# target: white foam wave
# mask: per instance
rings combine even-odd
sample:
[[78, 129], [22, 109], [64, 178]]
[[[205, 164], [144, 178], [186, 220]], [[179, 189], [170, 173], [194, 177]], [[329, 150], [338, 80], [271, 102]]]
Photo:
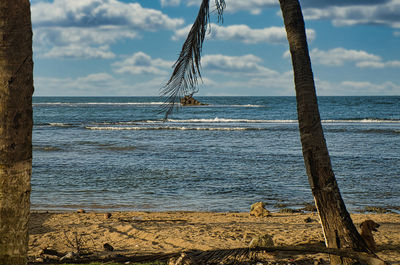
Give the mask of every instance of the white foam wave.
[[100, 105], [98, 106], [107, 105], [115, 106], [134, 105], [160, 105], [165, 103], [163, 102], [73, 102], [75, 103], [69, 102], [47, 102], [45, 103], [34, 103], [33, 106], [45, 106], [50, 105], [59, 106], [77, 106], [96, 105]]
[[[52, 106], [50, 105], [59, 106], [75, 106], [96, 105], [112, 105], [116, 106], [131, 105], [161, 105], [166, 103], [164, 102], [41, 102], [37, 103], [34, 103], [33, 106]], [[206, 104], [208, 105], [204, 105], [194, 106], [197, 107], [238, 107], [257, 108], [268, 107], [265, 105], [246, 104], [242, 105], [237, 104], [235, 105], [220, 105]]]
[[[183, 120], [175, 119], [169, 119], [166, 121], [173, 123], [296, 123], [299, 121], [290, 119], [284, 120], [277, 119], [269, 120], [253, 119], [255, 120], [249, 119], [239, 119], [219, 118], [217, 117], [213, 119], [181, 119]], [[353, 119], [347, 120], [322, 120], [322, 123], [400, 123], [400, 120], [394, 120], [372, 119], [359, 119], [361, 120]], [[159, 122], [158, 121], [151, 121], [145, 121], [150, 123]]]
[[250, 104], [247, 104], [243, 105], [222, 105], [220, 106], [227, 107], [250, 107], [257, 108], [268, 107], [265, 105], [256, 105]]
[[[152, 124], [294, 124], [298, 122], [297, 120], [288, 119], [284, 120], [278, 119], [265, 120], [261, 119], [241, 119], [223, 118], [217, 118], [205, 119], [168, 119], [165, 123], [161, 120], [148, 120], [130, 121], [114, 123], [101, 123], [97, 125], [131, 125]], [[328, 124], [331, 123], [400, 123], [400, 120], [390, 120], [368, 119], [357, 120], [353, 119], [347, 120], [322, 120], [322, 123]]]
[[394, 120], [376, 119], [350, 119], [348, 120], [322, 120], [323, 123], [400, 123], [400, 120]]
[[[188, 119], [184, 120], [184, 119], [180, 120], [176, 119], [169, 119], [166, 121], [173, 123], [294, 123], [298, 121], [296, 120], [261, 120], [241, 119], [235, 119], [219, 118], [217, 117], [213, 119]], [[153, 122], [155, 121], [150, 121]]]
[[[219, 118], [217, 117], [212, 119], [168, 119], [165, 123], [161, 120], [141, 120], [135, 121], [113, 122], [92, 123], [85, 128], [91, 129], [94, 128], [105, 130], [104, 128], [119, 130], [153, 130], [170, 129], [170, 130], [179, 128], [181, 130], [188, 129], [195, 130], [217, 130], [218, 128], [213, 129], [213, 124], [218, 127], [217, 123], [222, 126], [224, 125], [229, 126], [224, 129], [219, 130], [227, 130], [233, 128], [244, 128], [250, 130], [256, 129], [249, 127], [252, 124], [260, 124], [256, 126], [261, 126], [269, 124], [297, 124], [298, 120], [275, 120], [241, 119]], [[355, 124], [370, 123], [377, 123], [400, 124], [400, 120], [388, 120], [368, 119], [356, 120], [351, 119], [349, 120], [322, 120], [322, 124], [347, 124], [351, 123]], [[76, 125], [55, 122], [47, 124], [48, 125], [56, 127], [73, 127], [78, 125]], [[196, 124], [200, 125], [202, 127], [195, 126]], [[183, 125], [181, 126], [173, 126], [175, 125]]]
[[71, 124], [59, 123], [49, 123], [50, 126], [59, 127], [71, 127], [72, 125]]
[[168, 126], [163, 127], [161, 126], [155, 127], [151, 127], [129, 126], [119, 127], [115, 126], [99, 127], [92, 126], [88, 126], [84, 128], [86, 129], [93, 130], [196, 130], [217, 131], [234, 131], [255, 130], [259, 130], [258, 128], [254, 128], [232, 127], [211, 127], [213, 128], [207, 127], [188, 127]]

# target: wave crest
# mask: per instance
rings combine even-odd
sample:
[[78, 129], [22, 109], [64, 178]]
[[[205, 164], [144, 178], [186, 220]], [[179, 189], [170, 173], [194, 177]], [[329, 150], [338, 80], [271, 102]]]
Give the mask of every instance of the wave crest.
[[255, 128], [235, 127], [189, 127], [167, 126], [146, 127], [134, 126], [122, 126], [124, 127], [114, 126], [101, 127], [95, 126], [86, 126], [85, 129], [92, 130], [195, 130], [216, 131], [235, 131], [256, 130], [262, 130], [262, 128]]

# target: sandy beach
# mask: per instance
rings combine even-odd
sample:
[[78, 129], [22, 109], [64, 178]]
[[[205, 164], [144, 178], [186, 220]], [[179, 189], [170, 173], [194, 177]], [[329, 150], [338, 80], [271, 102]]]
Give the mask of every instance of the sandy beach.
[[[114, 250], [111, 254], [136, 255], [152, 253], [167, 253], [185, 250], [206, 250], [248, 247], [253, 238], [267, 234], [272, 237], [275, 246], [288, 245], [292, 246], [305, 245], [324, 246], [322, 230], [316, 213], [274, 213], [269, 217], [255, 217], [245, 213], [176, 212], [112, 212], [109, 218], [104, 213], [94, 212], [79, 213], [75, 212], [32, 212], [29, 228], [30, 235], [29, 246], [29, 255], [31, 261], [43, 258], [43, 249], [47, 248], [63, 253], [74, 251], [74, 244], [76, 237], [81, 241], [81, 248], [101, 256], [111, 252], [104, 249], [104, 244], [108, 243]], [[400, 264], [400, 215], [392, 213], [386, 214], [352, 214], [353, 220], [357, 227], [363, 221], [367, 219], [373, 220], [381, 225], [375, 236], [377, 247], [377, 255], [384, 260], [392, 264]], [[294, 256], [274, 254], [266, 258], [272, 260], [287, 259], [292, 260], [308, 258], [329, 260], [325, 254]]]

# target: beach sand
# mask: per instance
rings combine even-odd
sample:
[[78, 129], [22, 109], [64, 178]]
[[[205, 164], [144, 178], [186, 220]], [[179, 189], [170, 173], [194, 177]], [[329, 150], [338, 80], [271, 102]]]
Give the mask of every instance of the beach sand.
[[[72, 212], [53, 213], [43, 212], [32, 212], [29, 227], [30, 236], [29, 241], [29, 252], [30, 260], [35, 260], [44, 248], [52, 249], [65, 253], [74, 250], [72, 245], [75, 241], [75, 234], [81, 239], [82, 246], [91, 252], [103, 255], [107, 253], [103, 246], [106, 242], [114, 248], [113, 254], [132, 255], [138, 255], [150, 253], [167, 253], [193, 249], [206, 250], [248, 247], [251, 240], [255, 237], [267, 234], [271, 236], [276, 246], [283, 245], [313, 245], [324, 246], [322, 230], [317, 213], [274, 213], [269, 217], [255, 217], [245, 213], [176, 212], [112, 212], [110, 218], [105, 218], [105, 213], [93, 212], [80, 213]], [[374, 233], [375, 240], [377, 244], [377, 255], [384, 260], [394, 264], [400, 264], [400, 215], [392, 212], [387, 214], [352, 214], [352, 218], [357, 227], [364, 220], [371, 219], [381, 225], [378, 232]], [[309, 258], [329, 260], [326, 254], [296, 256], [292, 254], [270, 254], [265, 258], [273, 260], [284, 259], [292, 260]], [[305, 222], [307, 218], [311, 218], [311, 222]]]

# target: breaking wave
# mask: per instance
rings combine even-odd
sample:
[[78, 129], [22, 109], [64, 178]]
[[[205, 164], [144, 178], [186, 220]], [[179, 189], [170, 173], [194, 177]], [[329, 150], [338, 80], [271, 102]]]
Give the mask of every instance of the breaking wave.
[[241, 119], [233, 119], [219, 118], [217, 117], [213, 119], [191, 119], [183, 120], [185, 119], [180, 120], [174, 119], [169, 119], [166, 121], [173, 123], [294, 123], [298, 121], [296, 120], [261, 120]]
[[235, 127], [189, 127], [167, 126], [143, 127], [137, 126], [109, 126], [105, 127], [91, 126], [86, 126], [85, 129], [92, 130], [194, 130], [215, 131], [235, 131], [256, 130], [263, 130], [263, 128], [255, 128]]
[[66, 102], [46, 102], [44, 103], [35, 103], [31, 105], [36, 106], [69, 106], [73, 107], [74, 106], [87, 106], [96, 105], [103, 106], [107, 105], [114, 106], [135, 105], [160, 105], [164, 103], [162, 102], [78, 102], [74, 103]]

